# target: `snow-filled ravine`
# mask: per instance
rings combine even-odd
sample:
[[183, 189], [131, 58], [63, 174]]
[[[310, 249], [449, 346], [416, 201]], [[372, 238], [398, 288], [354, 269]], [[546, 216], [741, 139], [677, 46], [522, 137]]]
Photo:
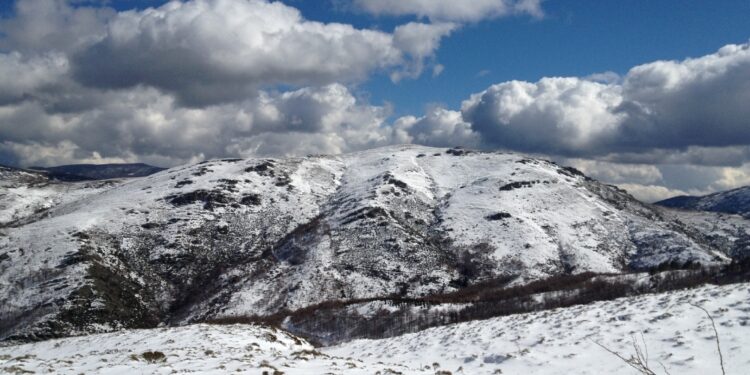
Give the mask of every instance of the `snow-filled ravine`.
[[599, 345], [619, 353], [626, 359], [635, 354], [633, 343], [635, 338], [655, 373], [688, 374], [721, 374], [721, 367], [713, 328], [702, 307], [714, 318], [719, 335], [726, 374], [750, 374], [750, 282], [725, 286], [711, 286], [657, 295], [648, 295], [567, 308], [445, 326], [384, 340], [360, 340], [333, 347], [315, 349], [303, 341], [277, 330], [246, 325], [220, 326], [203, 325], [145, 330], [131, 330], [0, 348], [0, 372], [9, 373], [31, 372], [69, 374], [87, 373], [118, 374], [183, 373], [316, 374], [633, 374], [638, 373]]

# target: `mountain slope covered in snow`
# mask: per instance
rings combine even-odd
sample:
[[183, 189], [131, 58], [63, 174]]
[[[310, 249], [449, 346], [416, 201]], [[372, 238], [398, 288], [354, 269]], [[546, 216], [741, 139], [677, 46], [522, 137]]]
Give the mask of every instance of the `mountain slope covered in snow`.
[[[159, 172], [150, 176], [89, 187], [81, 183], [62, 185], [76, 193], [52, 195], [60, 197], [37, 209], [17, 209], [0, 233], [0, 338], [41, 338], [130, 327], [149, 327], [245, 315], [261, 316], [331, 301], [391, 296], [414, 297], [450, 292], [488, 280], [507, 280], [509, 287], [552, 276], [586, 272], [609, 273], [649, 269], [664, 263], [721, 264], [745, 250], [741, 242], [718, 243], [660, 208], [640, 203], [621, 190], [589, 179], [576, 170], [516, 154], [406, 146], [396, 146], [345, 155], [282, 159], [215, 160]], [[19, 184], [16, 188], [37, 189], [34, 184]]]
[[750, 215], [750, 187], [742, 187], [740, 188], [716, 193], [704, 196], [681, 196], [663, 200], [655, 204], [671, 208], [677, 208], [687, 210], [692, 210], [718, 212], [743, 215], [744, 216]]

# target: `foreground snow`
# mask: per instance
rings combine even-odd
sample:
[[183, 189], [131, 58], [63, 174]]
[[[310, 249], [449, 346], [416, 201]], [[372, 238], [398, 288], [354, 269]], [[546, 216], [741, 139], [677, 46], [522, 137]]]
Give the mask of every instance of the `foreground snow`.
[[704, 312], [690, 304], [698, 305], [707, 309], [715, 319], [721, 342], [727, 374], [750, 374], [750, 283], [725, 286], [707, 286], [692, 290], [622, 299], [536, 313], [517, 315], [435, 328], [386, 340], [361, 340], [328, 349], [328, 354], [355, 357], [369, 363], [388, 360], [424, 366], [437, 363], [440, 368], [459, 374], [635, 374], [635, 371], [597, 345], [598, 343], [627, 357], [634, 355], [632, 337], [645, 341], [652, 369], [663, 374], [660, 362], [673, 374], [721, 374], [712, 327]]
[[[725, 286], [711, 286], [659, 295], [650, 295], [542, 312], [503, 317], [436, 328], [386, 340], [360, 340], [315, 352], [312, 346], [281, 331], [253, 326], [220, 326], [198, 325], [179, 328], [125, 331], [0, 348], [0, 372], [89, 373], [125, 374], [136, 373], [264, 373], [274, 374], [275, 369], [285, 374], [434, 374], [446, 371], [456, 374], [634, 374], [633, 370], [596, 344], [601, 344], [628, 357], [633, 354], [632, 337], [645, 341], [652, 368], [662, 374], [660, 362], [673, 374], [709, 374], [720, 373], [713, 331], [703, 311], [690, 305], [696, 304], [709, 310], [717, 322], [727, 374], [750, 373], [750, 283]], [[149, 351], [160, 351], [166, 356], [163, 361], [148, 362], [142, 354]]]
[[366, 364], [357, 360], [332, 357], [316, 351], [313, 346], [297, 338], [278, 330], [254, 326], [242, 325], [228, 326], [194, 325], [178, 328], [143, 330], [130, 330], [113, 333], [63, 339], [12, 347], [0, 348], [0, 373], [4, 373], [111, 374], [159, 374], [182, 373], [219, 374], [233, 373], [270, 374], [354, 374], [395, 373], [390, 371], [422, 374], [429, 373], [394, 364]]

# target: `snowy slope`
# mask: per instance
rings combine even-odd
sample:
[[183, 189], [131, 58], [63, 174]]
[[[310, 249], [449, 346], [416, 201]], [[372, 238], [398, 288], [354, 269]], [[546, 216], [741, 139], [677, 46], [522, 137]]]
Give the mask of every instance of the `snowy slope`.
[[713, 247], [736, 259], [742, 259], [750, 256], [750, 226], [747, 218], [739, 215], [716, 212], [681, 210], [668, 210], [664, 214], [672, 217], [676, 220], [698, 231], [704, 239], [710, 243]]
[[707, 264], [728, 262], [729, 256], [698, 232], [659, 209], [640, 203], [619, 189], [592, 181], [574, 170], [520, 155], [410, 146], [395, 146], [346, 155], [283, 159], [217, 160], [163, 171], [147, 177], [118, 182], [91, 194], [73, 195], [16, 225], [0, 231], [0, 339], [12, 337], [40, 338], [129, 327], [152, 327], [160, 322], [177, 323], [240, 315], [265, 315], [333, 300], [390, 296], [419, 296], [450, 291], [485, 280], [507, 277], [514, 285], [558, 274], [646, 269], [670, 261]]
[[82, 198], [87, 195], [95, 193], [110, 186], [114, 182], [63, 183], [58, 181], [50, 180], [46, 174], [0, 166], [0, 227], [19, 222], [35, 214], [42, 214], [47, 210], [57, 205]]
[[361, 340], [326, 349], [326, 353], [338, 356], [358, 358], [369, 364], [384, 360], [439, 368], [457, 374], [631, 374], [638, 373], [600, 347], [597, 343], [628, 358], [635, 354], [632, 340], [634, 336], [647, 349], [650, 367], [659, 374], [664, 374], [660, 362], [673, 374], [721, 374], [714, 333], [704, 312], [690, 304], [702, 306], [711, 313], [716, 322], [727, 374], [747, 374], [750, 370], [750, 283], [725, 286], [707, 286], [691, 290], [621, 299], [568, 308], [446, 326], [384, 340]]
[[[627, 357], [633, 354], [632, 336], [645, 344], [651, 367], [659, 374], [663, 374], [661, 363], [673, 374], [715, 374], [720, 372], [713, 329], [703, 311], [689, 304], [703, 306], [715, 318], [727, 374], [746, 374], [750, 368], [750, 283], [724, 286], [710, 286], [659, 295], [649, 295], [567, 308], [446, 326], [384, 340], [360, 340], [334, 347], [315, 349], [303, 341], [277, 330], [245, 325], [220, 326], [198, 325], [147, 330], [131, 330], [0, 348], [0, 370], [8, 373], [28, 371], [59, 374], [120, 374], [185, 373], [220, 374], [234, 372], [257, 374], [280, 372], [287, 374], [636, 374], [636, 372], [600, 347], [598, 343]], [[163, 360], [147, 361], [142, 354], [157, 351], [165, 355]]]
[[311, 345], [300, 339], [278, 330], [246, 325], [224, 326], [194, 325], [179, 328], [125, 331], [0, 348], [0, 373], [101, 374], [161, 374], [178, 373], [225, 374], [230, 373], [306, 375], [311, 374], [393, 374], [397, 373], [428, 374], [434, 373], [413, 368], [408, 365], [388, 363], [365, 363], [355, 359], [330, 356], [318, 351]]
[[716, 193], [704, 196], [681, 196], [672, 198], [655, 203], [665, 207], [689, 210], [693, 210], [719, 212], [735, 214], [739, 214], [745, 216], [750, 214], [750, 187], [743, 187], [735, 189]]

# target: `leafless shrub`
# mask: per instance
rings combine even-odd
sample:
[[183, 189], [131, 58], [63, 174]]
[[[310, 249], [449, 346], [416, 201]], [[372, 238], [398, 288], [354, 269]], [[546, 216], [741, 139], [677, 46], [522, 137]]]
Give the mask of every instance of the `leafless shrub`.
[[[642, 334], [641, 335], [641, 342], [639, 343], [635, 336], [631, 337], [634, 354], [627, 357], [597, 342], [594, 343], [608, 352], [621, 360], [640, 373], [646, 375], [656, 375], [655, 371], [651, 369], [649, 362], [649, 358], [647, 346]], [[669, 375], [669, 373], [663, 365], [662, 366], [666, 374]]]
[[[641, 339], [639, 343], [635, 336], [632, 337], [632, 344], [634, 353], [627, 357], [597, 342], [593, 342], [606, 351], [620, 359], [641, 374], [648, 375], [654, 375], [658, 374], [650, 367], [647, 345], [642, 334], [640, 336]], [[719, 360], [722, 375], [726, 375], [718, 331], [716, 327], [715, 321], [710, 313], [704, 307], [691, 303], [688, 304], [703, 311], [710, 321], [714, 334]], [[670, 375], [669, 370], [660, 362], [656, 362], [659, 364], [666, 375]]]
[[711, 322], [712, 328], [714, 332], [716, 345], [719, 358], [721, 371], [722, 375], [726, 374], [724, 366], [723, 355], [720, 344], [719, 334], [718, 333], [714, 319], [711, 315], [706, 309], [701, 306], [694, 304], [690, 303], [690, 305], [703, 311]]

